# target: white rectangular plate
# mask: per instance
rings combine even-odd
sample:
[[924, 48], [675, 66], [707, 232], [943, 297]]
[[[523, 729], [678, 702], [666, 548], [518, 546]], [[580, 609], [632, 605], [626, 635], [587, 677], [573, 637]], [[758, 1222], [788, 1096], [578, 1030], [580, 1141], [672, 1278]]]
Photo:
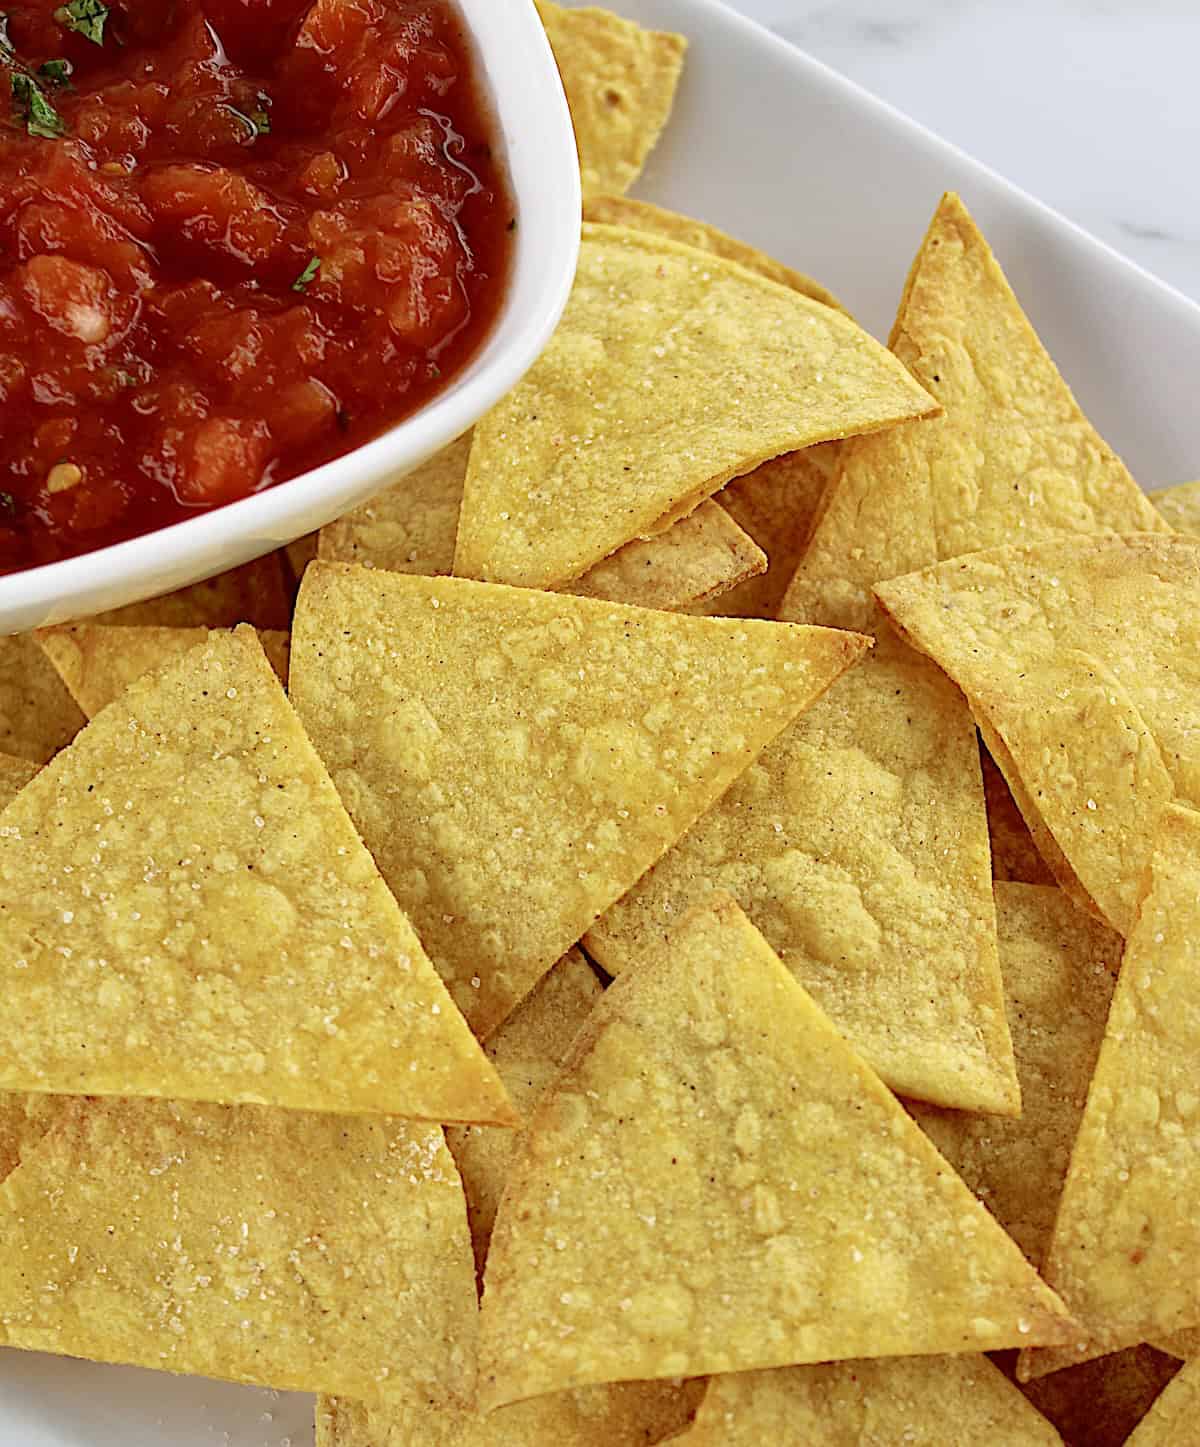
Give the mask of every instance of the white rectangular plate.
[[[711, 0], [611, 0], [621, 11], [644, 24], [684, 32], [692, 43], [676, 113], [637, 190], [642, 196], [718, 224], [823, 281], [875, 333], [886, 337], [908, 267], [941, 192], [958, 189], [991, 241], [1019, 297], [1092, 419], [1147, 488], [1200, 477], [1200, 410], [1194, 406], [1195, 379], [1200, 376], [1200, 308], [922, 128], [813, 60]], [[0, 1350], [0, 1445], [12, 1447], [312, 1447], [312, 1399]]]

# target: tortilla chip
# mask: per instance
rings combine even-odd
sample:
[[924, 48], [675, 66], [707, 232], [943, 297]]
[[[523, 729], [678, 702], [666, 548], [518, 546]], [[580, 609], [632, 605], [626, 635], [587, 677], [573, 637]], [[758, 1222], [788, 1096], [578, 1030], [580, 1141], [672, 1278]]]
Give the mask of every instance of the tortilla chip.
[[466, 1028], [365, 850], [250, 629], [217, 634], [163, 670], [135, 682], [6, 809], [0, 829], [0, 956], [11, 963], [0, 1002], [0, 1089], [270, 1103], [301, 1109], [391, 1113], [433, 1120], [516, 1122], [498, 1078]]
[[847, 317], [731, 263], [637, 231], [585, 223], [579, 269], [566, 312], [547, 349], [515, 389], [477, 425], [470, 456], [454, 562], [456, 574], [541, 588], [569, 582], [632, 538], [649, 536], [686, 514], [731, 479], [785, 452], [927, 414], [935, 405], [901, 365]]
[[1081, 1327], [1073, 1345], [1024, 1357], [1018, 1371], [1025, 1377], [1200, 1325], [1200, 1223], [1194, 1207], [1200, 1188], [1200, 1096], [1197, 1092], [1195, 1064], [1200, 1048], [1200, 953], [1200, 814], [1174, 805], [1163, 814], [1144, 895], [1132, 930], [1045, 1260], [1045, 1274], [1071, 1308]]
[[631, 1382], [591, 1387], [515, 1403], [485, 1417], [469, 1413], [431, 1409], [423, 1404], [377, 1407], [325, 1397], [318, 1401], [316, 1447], [548, 1447], [649, 1447], [673, 1438], [689, 1424], [705, 1392], [704, 1380], [676, 1384], [668, 1382]]
[[626, 190], [638, 176], [670, 116], [687, 46], [682, 35], [647, 30], [602, 8], [566, 8], [549, 0], [536, 0], [557, 63], [574, 124], [584, 194]]
[[962, 688], [1044, 856], [1065, 890], [1123, 934], [1130, 928], [1136, 895], [1165, 805], [1174, 797], [1200, 802], [1200, 538], [1141, 535], [1123, 537], [1065, 538], [978, 554], [880, 586], [877, 594], [916, 646], [931, 655]]
[[1002, 882], [995, 887], [1001, 961], [1024, 1111], [1018, 1120], [997, 1120], [915, 1104], [909, 1108], [920, 1126], [1036, 1266], [1043, 1261], [1101, 1041], [1122, 950], [1121, 938], [1079, 911], [1058, 888]]
[[292, 632], [292, 699], [374, 857], [470, 1022], [481, 1036], [494, 1029], [584, 931], [714, 802], [772, 738], [860, 656], [866, 643], [854, 635], [763, 623], [701, 619], [538, 592], [318, 563], [308, 568]]
[[977, 733], [954, 688], [937, 669], [885, 634], [870, 655], [778, 739], [665, 857], [590, 929], [584, 944], [609, 973], [654, 963], [677, 919], [714, 889], [731, 892], [797, 978], [873, 1069], [902, 1094], [948, 1106], [1016, 1115], [1019, 1097], [997, 954], [986, 823], [979, 786]]
[[809, 277], [779, 262], [755, 247], [730, 236], [708, 223], [633, 198], [609, 194], [589, 197], [584, 204], [584, 220], [647, 232], [668, 240], [682, 243], [744, 267], [839, 311], [846, 310], [826, 288]]
[[0, 636], [0, 751], [41, 764], [49, 760], [73, 738], [86, 721], [53, 667], [38, 647], [32, 635]]
[[[600, 981], [580, 952], [573, 948], [560, 960], [490, 1038], [485, 1053], [496, 1068], [517, 1114], [524, 1118], [558, 1072], [569, 1045], [602, 992]], [[477, 1270], [481, 1279], [498, 1203], [515, 1149], [522, 1137], [522, 1132], [484, 1127], [450, 1127], [446, 1138], [463, 1179]]]
[[245, 622], [261, 629], [286, 630], [290, 625], [290, 598], [280, 554], [275, 552], [177, 591], [96, 615], [90, 622], [120, 626], [198, 627], [223, 628]]
[[1061, 1447], [1062, 1440], [1052, 1427], [983, 1355], [965, 1354], [879, 1361], [861, 1360], [723, 1375], [712, 1379], [693, 1426], [678, 1441], [678, 1447], [872, 1447], [893, 1447], [900, 1443], [926, 1447], [977, 1441], [991, 1447]]
[[1168, 531], [1130, 474], [1088, 422], [1024, 315], [989, 247], [957, 195], [944, 196], [911, 271], [889, 345], [944, 410], [942, 418], [858, 441], [843, 451], [842, 466], [785, 604], [784, 615], [861, 628], [874, 616], [874, 583], [960, 555], [1021, 539], [1028, 542], [1060, 532]]
[[767, 555], [724, 509], [709, 501], [653, 538], [632, 541], [593, 567], [563, 590], [575, 595], [668, 610], [692, 607], [726, 595], [730, 589], [767, 571]]
[[1145, 1345], [1102, 1357], [1020, 1386], [1022, 1393], [1058, 1429], [1071, 1447], [1125, 1447], [1132, 1431], [1179, 1368], [1177, 1362]]
[[1069, 1324], [1057, 1300], [872, 1072], [862, 1063], [729, 898], [720, 896], [685, 919], [659, 959], [622, 977], [608, 989], [573, 1044], [562, 1074], [535, 1111], [501, 1202], [487, 1265], [481, 1327], [481, 1405], [485, 1407], [600, 1381], [686, 1376], [849, 1357], [969, 1351], [1068, 1336]]
[[1200, 1328], [1192, 1328], [1155, 1338], [1152, 1345], [1161, 1351], [1181, 1360], [1188, 1360], [1195, 1356], [1200, 1356]]
[[[20, 1162], [23, 1154], [39, 1140], [64, 1111], [70, 1108], [74, 1098], [11, 1092], [0, 1092], [0, 1184]], [[5, 1338], [3, 1328], [0, 1324], [0, 1342]]]
[[[714, 505], [704, 503], [696, 512], [653, 538], [631, 542], [595, 566], [563, 591], [664, 610], [681, 608], [718, 595], [766, 568], [766, 558], [752, 540]], [[452, 571], [454, 546], [472, 435], [468, 433], [393, 487], [320, 532], [320, 558], [427, 576], [447, 575]]]
[[339, 1391], [376, 1399], [403, 1388], [454, 1404], [472, 1399], [477, 1312], [461, 1185], [439, 1128], [386, 1120], [172, 1102], [78, 1099], [65, 1104], [59, 1117], [0, 1186], [0, 1328], [6, 1345], [285, 1388]]
[[714, 499], [766, 554], [768, 570], [696, 609], [710, 616], [776, 618], [785, 592], [806, 543], [810, 526], [829, 478], [823, 459], [842, 444], [827, 443], [769, 461], [745, 476], [731, 481]]
[[[35, 637], [89, 720], [121, 694], [134, 680], [178, 657], [208, 640], [209, 629], [126, 626], [119, 627], [90, 623], [83, 623], [42, 630]], [[273, 668], [286, 686], [287, 682], [289, 634], [263, 630], [258, 638]]]
[[25, 759], [0, 753], [0, 811], [2, 811], [32, 779], [39, 772], [39, 766]]
[[308, 564], [318, 556], [319, 531], [304, 536], [286, 545], [283, 551], [294, 582], [297, 587]]
[[1056, 881], [1053, 873], [1043, 859], [1002, 772], [985, 746], [981, 744], [980, 755], [992, 856], [993, 878], [998, 881], [1054, 885]]
[[1127, 1447], [1179, 1447], [1195, 1439], [1197, 1417], [1200, 1412], [1200, 1363], [1191, 1363], [1177, 1374], [1166, 1387], [1137, 1428], [1127, 1440]]
[[1150, 501], [1168, 524], [1177, 531], [1196, 534], [1200, 534], [1200, 480], [1149, 493]]

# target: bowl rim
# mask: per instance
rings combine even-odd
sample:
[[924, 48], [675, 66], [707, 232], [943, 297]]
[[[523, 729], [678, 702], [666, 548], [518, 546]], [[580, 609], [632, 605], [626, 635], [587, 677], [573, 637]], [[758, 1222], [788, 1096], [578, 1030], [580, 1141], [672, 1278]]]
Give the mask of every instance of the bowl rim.
[[556, 62], [535, 6], [528, 0], [449, 0], [462, 22], [497, 138], [517, 219], [505, 293], [490, 329], [475, 354], [443, 390], [410, 415], [354, 450], [262, 491], [157, 529], [79, 555], [0, 576], [0, 634], [66, 621], [172, 591], [260, 557], [320, 527], [384, 489], [462, 434], [519, 381], [544, 348], [564, 309], [573, 282], [580, 243], [581, 189], [574, 131]]

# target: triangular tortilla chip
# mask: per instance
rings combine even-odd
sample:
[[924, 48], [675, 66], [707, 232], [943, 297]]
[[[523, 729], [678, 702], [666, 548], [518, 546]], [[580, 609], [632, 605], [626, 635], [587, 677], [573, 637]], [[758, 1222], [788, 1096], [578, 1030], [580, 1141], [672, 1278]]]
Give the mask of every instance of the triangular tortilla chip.
[[691, 1422], [706, 1388], [704, 1379], [678, 1384], [667, 1382], [628, 1382], [548, 1395], [510, 1405], [488, 1415], [434, 1409], [422, 1404], [380, 1407], [326, 1397], [318, 1401], [316, 1447], [648, 1447], [672, 1439]]
[[467, 1017], [480, 1035], [493, 1030], [573, 942], [714, 802], [772, 738], [860, 656], [865, 642], [856, 635], [754, 622], [700, 619], [534, 591], [446, 579], [426, 579], [318, 562], [307, 570], [292, 634], [291, 687], [294, 703], [378, 864]]
[[1056, 882], [1053, 873], [1045, 862], [1013, 796], [1003, 773], [986, 748], [981, 744], [981, 763], [992, 856], [993, 878], [998, 881], [1052, 885]]
[[286, 630], [290, 623], [290, 603], [283, 563], [277, 551], [236, 568], [168, 594], [97, 615], [91, 622], [120, 626], [203, 627], [214, 628], [231, 627], [244, 621], [262, 629]]
[[573, 292], [552, 342], [516, 388], [476, 425], [455, 552], [456, 574], [541, 588], [569, 582], [634, 537], [645, 537], [692, 510], [727, 481], [784, 452], [925, 415], [935, 406], [896, 359], [845, 316], [730, 262], [643, 233], [587, 223]]
[[1059, 1290], [1081, 1326], [1073, 1345], [1030, 1355], [1020, 1368], [1023, 1377], [1200, 1325], [1200, 1223], [1194, 1205], [1200, 1194], [1200, 1094], [1196, 1087], [1196, 1061], [1200, 1052], [1200, 953], [1200, 813], [1173, 805], [1162, 815], [1144, 897], [1131, 932], [1045, 1261], [1045, 1277]]
[[[210, 631], [204, 628], [180, 628], [106, 625], [83, 623], [42, 630], [35, 637], [86, 716], [92, 718], [121, 694], [132, 682], [207, 641]], [[283, 632], [261, 631], [258, 637], [268, 660], [284, 684], [287, 680], [289, 635]]]
[[0, 1186], [0, 1335], [7, 1345], [285, 1388], [339, 1391], [374, 1400], [404, 1389], [450, 1404], [472, 1400], [476, 1301], [460, 1181], [438, 1128], [395, 1121], [165, 1101], [77, 1100], [65, 1102], [60, 1115]]
[[2, 811], [32, 779], [39, 772], [39, 765], [25, 759], [5, 754], [0, 754], [0, 811]]
[[927, 1135], [1037, 1267], [1043, 1262], [1101, 1040], [1122, 952], [1122, 939], [1084, 914], [1058, 888], [1000, 882], [996, 887], [1000, 956], [1021, 1090], [1022, 1114], [1018, 1120], [999, 1120], [912, 1104], [910, 1110]]
[[1200, 1415], [1200, 1362], [1193, 1362], [1177, 1374], [1154, 1403], [1146, 1416], [1126, 1442], [1126, 1447], [1180, 1447], [1195, 1440], [1197, 1419]]
[[1047, 862], [1066, 890], [1123, 934], [1131, 925], [1135, 899], [1164, 807], [1173, 797], [1200, 802], [1200, 538], [1144, 535], [1068, 538], [977, 554], [880, 586], [878, 595], [915, 645], [936, 659], [968, 696], [993, 756], [1002, 769]]
[[489, 1254], [482, 1311], [480, 1403], [485, 1407], [599, 1381], [685, 1376], [851, 1357], [970, 1351], [1068, 1336], [1069, 1324], [1053, 1293], [778, 960], [730, 899], [721, 897], [685, 920], [657, 961], [622, 977], [607, 991], [573, 1045], [555, 1088], [539, 1103], [502, 1199]]
[[1160, 1350], [1180, 1360], [1189, 1360], [1193, 1357], [1200, 1356], [1200, 1328], [1192, 1328], [1155, 1338], [1153, 1344]]
[[1126, 1447], [1132, 1431], [1176, 1373], [1180, 1365], [1152, 1347], [1141, 1345], [1054, 1373], [1036, 1381], [1019, 1385], [1022, 1392], [1038, 1411], [1058, 1429], [1071, 1447]]
[[[628, 543], [563, 589], [569, 593], [659, 609], [679, 609], [716, 597], [766, 569], [765, 554], [731, 517], [709, 502], [654, 537]], [[426, 576], [448, 575], [452, 570], [455, 539], [472, 435], [468, 433], [393, 487], [320, 531], [320, 558]]]
[[8, 964], [0, 1000], [0, 1089], [273, 1103], [298, 1108], [392, 1113], [434, 1120], [514, 1122], [503, 1088], [457, 1012], [364, 848], [249, 627], [217, 634], [161, 672], [136, 682], [36, 778], [6, 810], [0, 836], [0, 955]]
[[978, 1442], [993, 1447], [1061, 1447], [1062, 1438], [986, 1357], [965, 1353], [957, 1356], [923, 1356], [899, 1360], [861, 1360], [722, 1375], [712, 1379], [693, 1426], [678, 1439], [678, 1447], [822, 1447], [945, 1447], [952, 1443]]
[[584, 206], [584, 220], [603, 224], [621, 226], [647, 232], [739, 264], [817, 301], [841, 311], [846, 310], [829, 291], [811, 278], [779, 262], [760, 250], [725, 233], [708, 223], [638, 200], [620, 195], [605, 194], [586, 198]]
[[638, 177], [670, 115], [687, 45], [682, 35], [645, 29], [600, 7], [566, 8], [549, 0], [536, 0], [557, 63], [574, 124], [584, 193], [623, 191]]
[[286, 545], [283, 550], [294, 584], [298, 585], [309, 562], [314, 560], [318, 553], [319, 533], [310, 533]]
[[[603, 990], [597, 975], [577, 949], [572, 949], [554, 966], [489, 1039], [485, 1053], [496, 1068], [517, 1114], [526, 1117], [547, 1085], [555, 1078], [571, 1042]], [[463, 1179], [477, 1269], [481, 1279], [497, 1208], [513, 1156], [523, 1132], [500, 1128], [468, 1126], [449, 1128], [446, 1138]]]
[[[40, 1095], [17, 1092], [0, 1092], [0, 1182], [4, 1181], [10, 1173], [19, 1163], [24, 1152], [37, 1142], [64, 1112], [72, 1108], [74, 1097]], [[3, 1326], [0, 1324], [0, 1342], [4, 1337]]]
[[32, 635], [0, 637], [0, 751], [41, 764], [50, 759], [74, 737], [86, 720], [53, 667], [38, 647]]
[[1149, 493], [1149, 500], [1170, 526], [1180, 532], [1200, 534], [1200, 480]]
[[718, 888], [734, 895], [785, 963], [869, 1064], [898, 1092], [948, 1106], [1016, 1115], [1019, 1097], [998, 962], [985, 816], [979, 791], [976, 731], [956, 691], [938, 670], [885, 634], [876, 649], [776, 741], [669, 853], [591, 928], [585, 945], [610, 973], [656, 960], [666, 935], [691, 904]]

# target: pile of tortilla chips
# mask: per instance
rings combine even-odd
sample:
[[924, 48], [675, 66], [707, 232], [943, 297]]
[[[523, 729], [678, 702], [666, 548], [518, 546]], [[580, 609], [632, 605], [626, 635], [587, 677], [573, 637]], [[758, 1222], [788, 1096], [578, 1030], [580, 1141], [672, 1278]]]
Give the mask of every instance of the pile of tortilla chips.
[[0, 646], [0, 1345], [315, 1392], [318, 1447], [809, 1447], [813, 1444], [1174, 1444], [1195, 1440], [1200, 1338], [1200, 483], [1145, 495], [1077, 406], [961, 200], [946, 195], [915, 258], [885, 350], [820, 283], [712, 226], [623, 196], [668, 121], [686, 44], [604, 12], [539, 2], [575, 119], [586, 199], [580, 273], [560, 327], [532, 371], [475, 429], [372, 502], [280, 553], [171, 596]]

